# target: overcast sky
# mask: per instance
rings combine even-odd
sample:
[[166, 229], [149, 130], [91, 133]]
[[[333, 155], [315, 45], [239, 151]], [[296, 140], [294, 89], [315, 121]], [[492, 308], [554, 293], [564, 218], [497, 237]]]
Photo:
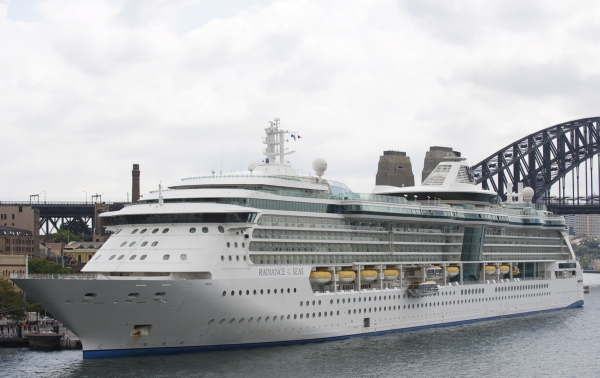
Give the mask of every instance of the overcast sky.
[[142, 193], [178, 182], [180, 178], [207, 174], [212, 170], [228, 172], [247, 168], [248, 164], [263, 157], [261, 139], [268, 121], [280, 116], [283, 127], [302, 135], [290, 160], [307, 175], [315, 158], [322, 157], [330, 164], [324, 177], [344, 182], [359, 193], [373, 190], [379, 156], [387, 149], [406, 151], [411, 159], [416, 180], [420, 179], [425, 152], [433, 145], [453, 147], [473, 164], [525, 135], [562, 122], [600, 115], [600, 3], [593, 1], [374, 1], [147, 0], [127, 1], [0, 0], [0, 200], [28, 200], [31, 193], [50, 200], [82, 200], [98, 192], [104, 200], [124, 200], [131, 195], [131, 170], [134, 163], [141, 165]]

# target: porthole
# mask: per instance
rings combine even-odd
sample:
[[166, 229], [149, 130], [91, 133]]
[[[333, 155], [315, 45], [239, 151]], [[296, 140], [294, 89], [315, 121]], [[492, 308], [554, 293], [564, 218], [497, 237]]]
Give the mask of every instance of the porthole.
[[232, 261], [232, 257], [230, 254], [228, 257], [229, 261]]
[[182, 254], [181, 253], [180, 258], [182, 261], [186, 261], [187, 260], [187, 256], [186, 254]]
[[257, 291], [255, 290], [253, 290], [253, 294], [256, 295], [257, 293]]
[[261, 295], [263, 295], [263, 289], [261, 289], [260, 292]]
[[158, 243], [159, 242], [155, 241], [150, 245], [153, 247], [157, 245]]
[[249, 295], [250, 294], [249, 290], [246, 290], [246, 295]]
[[221, 261], [224, 261], [224, 257], [225, 256], [221, 255]]
[[301, 300], [300, 304], [301, 308], [303, 306], [303, 302]]
[[296, 288], [295, 287], [293, 291], [294, 291], [295, 294], [296, 292]]
[[129, 247], [131, 247], [135, 245], [137, 243], [135, 242], [131, 242], [129, 245]]
[[[247, 259], [247, 257], [245, 256], [243, 256], [243, 261], [246, 261]], [[288, 288], [288, 290], [289, 290], [289, 289]]]
[[145, 260], [147, 256], [148, 255], [142, 255], [140, 258], [140, 260]]
[[109, 259], [109, 260], [113, 260], [116, 256], [117, 255], [112, 255]]
[[220, 233], [224, 233], [224, 229], [223, 226], [218, 226], [218, 230]]
[[122, 247], [126, 245], [127, 244], [126, 240], [125, 242], [121, 243], [120, 247]]
[[118, 258], [118, 260], [122, 260], [124, 256], [125, 255], [120, 255]]
[[[333, 299], [331, 299], [330, 302], [330, 304], [333, 304]], [[339, 301], [339, 300], [338, 299], [338, 301]]]
[[270, 294], [270, 289], [268, 289], [267, 292], [267, 294]]
[[165, 234], [169, 232], [169, 228], [164, 228], [166, 229], [163, 229], [162, 233]]
[[228, 242], [226, 244], [228, 249], [229, 247], [230, 249], [230, 243]]
[[243, 248], [245, 248], [245, 244], [243, 241], [241, 244], [242, 249]]
[[300, 319], [303, 319], [303, 314], [300, 314]]
[[170, 256], [169, 254], [165, 254], [163, 257], [163, 260], [169, 260]]
[[203, 227], [202, 230], [203, 233], [208, 233], [209, 231], [208, 227]]
[[119, 229], [115, 234], [115, 235], [120, 233], [122, 230], [123, 229]]
[[136, 257], [136, 255], [131, 255], [133, 256], [130, 256], [129, 260], [134, 260]]
[[238, 245], [236, 241], [234, 244], [234, 248], [238, 248]]
[[236, 261], [239, 261], [239, 256], [236, 255]]
[[145, 241], [141, 244], [141, 247], [143, 247], [147, 245], [148, 243], [149, 242]]
[[196, 232], [196, 228], [193, 227], [189, 229], [190, 234], [191, 233], [195, 233]]
[[294, 315], [294, 319], [297, 319], [297, 315], [295, 313]]
[[147, 230], [148, 229], [142, 229], [140, 232], [140, 234], [144, 234]]
[[318, 303], [318, 305], [321, 305], [321, 300], [319, 300]]
[[131, 234], [135, 234], [138, 230], [139, 229], [134, 229], [131, 233]]
[[234, 297], [235, 293], [232, 289], [231, 294], [232, 297], [233, 295]]
[[290, 289], [288, 287], [287, 292], [288, 293], [290, 293]]
[[315, 301], [314, 299], [312, 302], [313, 307], [314, 306], [316, 302]]
[[223, 291], [222, 296], [226, 296], [226, 291]]
[[274, 289], [274, 294], [277, 294], [277, 289]]
[[158, 228], [154, 228], [156, 229], [152, 230], [152, 234], [154, 234], [158, 232], [160, 230]]

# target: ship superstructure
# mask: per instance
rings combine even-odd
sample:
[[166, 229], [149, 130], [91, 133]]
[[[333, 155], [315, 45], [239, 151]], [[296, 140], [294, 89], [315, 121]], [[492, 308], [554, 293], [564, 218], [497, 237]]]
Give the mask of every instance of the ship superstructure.
[[102, 214], [103, 223], [113, 234], [84, 269], [85, 274], [61, 276], [15, 275], [11, 279], [81, 338], [86, 358], [243, 347], [304, 342], [467, 322], [581, 306], [583, 302], [582, 273], [566, 235], [565, 220], [530, 202], [532, 190], [520, 189], [515, 201], [503, 203], [496, 193], [479, 189], [474, 185], [465, 159], [451, 157], [440, 163], [420, 187], [378, 187], [370, 194], [354, 193], [344, 184], [323, 178], [328, 163], [318, 158], [313, 164], [314, 176], [299, 175], [285, 160], [287, 134], [276, 121], [266, 130], [264, 160], [250, 164], [248, 171], [183, 179], [179, 184], [143, 196], [138, 203], [118, 211]]

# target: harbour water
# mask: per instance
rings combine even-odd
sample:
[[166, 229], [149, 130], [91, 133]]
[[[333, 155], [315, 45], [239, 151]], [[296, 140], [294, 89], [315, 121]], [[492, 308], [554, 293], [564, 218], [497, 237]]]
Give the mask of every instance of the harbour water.
[[600, 364], [597, 359], [600, 354], [600, 274], [584, 274], [584, 284], [590, 285], [590, 294], [585, 295], [585, 306], [581, 308], [514, 318], [489, 321], [466, 325], [368, 337], [360, 337], [339, 341], [300, 345], [217, 352], [205, 352], [175, 355], [91, 360], [82, 360], [82, 351], [33, 352], [26, 349], [0, 349], [0, 376], [5, 377], [193, 377], [303, 377], [442, 377], [595, 377], [600, 375]]

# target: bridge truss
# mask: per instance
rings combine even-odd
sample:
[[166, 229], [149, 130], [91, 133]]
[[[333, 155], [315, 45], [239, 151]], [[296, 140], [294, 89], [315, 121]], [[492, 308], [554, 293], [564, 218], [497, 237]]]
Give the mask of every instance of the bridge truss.
[[[594, 177], [600, 177], [600, 117], [593, 117], [559, 124], [533, 133], [501, 149], [475, 165], [471, 168], [476, 184], [481, 183], [483, 189], [496, 191], [505, 201], [511, 184], [515, 191], [519, 182], [534, 189], [534, 202], [543, 202], [549, 205], [578, 205], [582, 204], [593, 205], [600, 205], [598, 197], [594, 192]], [[550, 197], [551, 187], [558, 183], [558, 196]], [[565, 178], [571, 174], [570, 184], [571, 188], [567, 188]], [[596, 187], [596, 193], [600, 193], [600, 178]], [[597, 172], [594, 171], [594, 156], [598, 158], [596, 166]], [[583, 188], [580, 187], [580, 180], [585, 184]], [[569, 190], [571, 195], [566, 195]]]

